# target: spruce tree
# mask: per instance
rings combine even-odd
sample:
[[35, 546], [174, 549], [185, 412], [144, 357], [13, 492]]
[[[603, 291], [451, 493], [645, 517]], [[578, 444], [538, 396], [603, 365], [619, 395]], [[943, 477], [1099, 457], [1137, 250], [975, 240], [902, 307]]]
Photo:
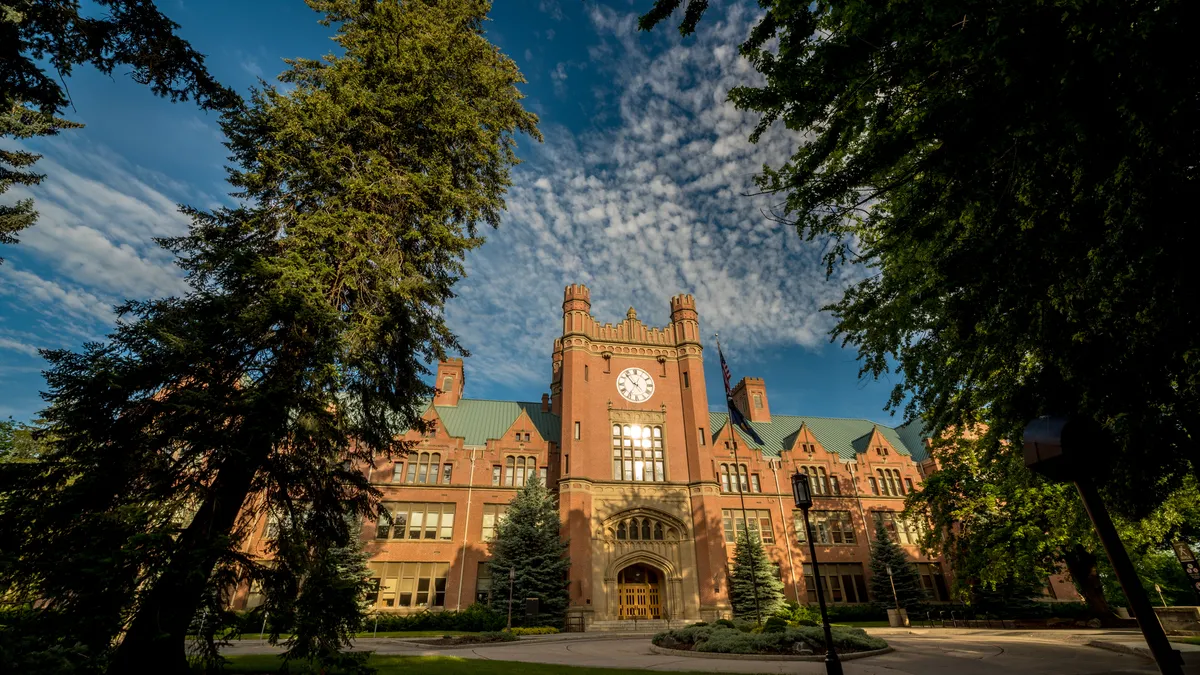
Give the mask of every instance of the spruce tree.
[[[519, 131], [537, 138], [536, 117], [522, 109], [518, 67], [483, 36], [489, 3], [482, 0], [309, 0], [336, 27], [339, 55], [289, 61], [287, 93], [268, 85], [224, 116], [222, 123], [233, 158], [229, 176], [240, 205], [208, 212], [187, 210], [193, 221], [187, 236], [163, 242], [187, 273], [190, 290], [182, 297], [127, 303], [109, 342], [49, 353], [47, 427], [54, 440], [33, 476], [0, 487], [0, 587], [8, 597], [26, 597], [59, 620], [55, 634], [91, 650], [93, 666], [114, 673], [186, 673], [185, 634], [216, 584], [232, 577], [264, 580], [268, 605], [290, 602], [279, 594], [301, 592], [316, 603], [342, 581], [320, 562], [355, 537], [350, 521], [378, 515], [380, 495], [361, 470], [379, 454], [405, 453], [404, 430], [421, 429], [429, 363], [462, 349], [444, 321], [444, 307], [463, 272], [463, 255], [482, 243], [479, 227], [499, 224]], [[340, 615], [296, 623], [291, 655], [301, 659], [342, 648], [359, 608], [340, 601], [324, 609]], [[243, 554], [241, 545], [267, 510], [285, 515], [290, 531], [276, 546], [272, 565]]]
[[515, 572], [512, 588], [512, 608], [514, 624], [525, 622], [525, 598], [539, 598], [539, 613], [532, 625], [560, 625], [563, 621], [569, 601], [568, 572], [570, 565], [568, 542], [561, 537], [561, 522], [556, 497], [536, 476], [527, 482], [508, 506], [506, 513], [497, 525], [496, 534], [490, 545], [490, 566], [494, 583], [490, 603], [492, 608], [507, 614], [509, 606], [509, 569]]
[[[872, 573], [870, 590], [875, 602], [883, 608], [894, 609], [898, 605], [907, 610], [913, 610], [927, 599], [922, 585], [918, 570], [900, 546], [892, 540], [882, 523], [878, 523], [873, 539], [870, 568]], [[891, 569], [890, 579], [888, 572], [889, 565]], [[895, 590], [893, 595], [893, 582]]]
[[767, 557], [757, 532], [749, 532], [743, 530], [738, 533], [735, 545], [735, 555], [729, 583], [729, 594], [734, 616], [740, 618], [752, 618], [759, 622], [773, 614], [783, 602], [783, 585], [776, 575], [774, 567]]

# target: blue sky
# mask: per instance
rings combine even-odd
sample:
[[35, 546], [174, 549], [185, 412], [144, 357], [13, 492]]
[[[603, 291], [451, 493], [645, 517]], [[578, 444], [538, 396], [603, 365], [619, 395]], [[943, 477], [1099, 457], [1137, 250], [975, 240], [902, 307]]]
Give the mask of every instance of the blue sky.
[[[808, 242], [762, 215], [772, 201], [744, 196], [762, 163], [779, 165], [803, 137], [775, 128], [755, 146], [746, 141], [756, 119], [724, 102], [729, 87], [753, 80], [754, 73], [732, 48], [745, 34], [754, 14], [750, 5], [715, 3], [697, 35], [681, 40], [671, 25], [648, 35], [636, 32], [636, 16], [650, 0], [597, 2], [577, 0], [498, 1], [487, 28], [489, 37], [517, 62], [528, 80], [526, 105], [540, 116], [544, 144], [522, 137], [504, 224], [467, 261], [469, 274], [447, 314], [467, 348], [468, 397], [536, 400], [549, 387], [551, 342], [559, 330], [563, 286], [583, 282], [591, 287], [594, 313], [600, 321], [620, 321], [632, 305], [646, 324], [665, 325], [671, 294], [694, 293], [706, 336], [719, 330], [735, 377], [765, 377], [773, 413], [866, 418], [892, 424], [900, 423], [882, 410], [892, 383], [860, 380], [854, 354], [828, 342], [831, 317], [819, 311], [862, 271], [850, 270], [828, 280], [820, 263], [822, 242]], [[112, 306], [125, 298], [144, 298], [184, 291], [180, 273], [151, 238], [180, 233], [188, 226], [175, 204], [209, 207], [227, 202], [223, 149], [214, 117], [190, 105], [163, 102], [120, 72], [109, 78], [82, 67], [67, 82], [75, 108], [66, 115], [88, 126], [60, 137], [27, 144], [45, 155], [38, 168], [50, 176], [38, 189], [10, 191], [3, 199], [33, 196], [42, 217], [17, 246], [3, 247], [0, 269], [0, 415], [28, 419], [42, 406], [38, 393], [45, 388], [37, 348], [76, 349], [88, 340], [101, 340], [113, 323]], [[318, 57], [332, 49], [331, 33], [300, 0], [165, 0], [160, 3], [222, 82], [243, 91], [282, 72], [284, 56]], [[706, 370], [710, 391], [720, 392], [719, 367], [710, 339]]]

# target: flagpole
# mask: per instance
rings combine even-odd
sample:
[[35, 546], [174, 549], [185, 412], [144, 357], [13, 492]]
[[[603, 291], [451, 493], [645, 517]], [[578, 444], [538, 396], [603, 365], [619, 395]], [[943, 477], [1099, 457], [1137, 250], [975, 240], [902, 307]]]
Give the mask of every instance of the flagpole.
[[[734, 427], [732, 414], [730, 411], [728, 423], [733, 441], [734, 475], [740, 500], [742, 514], [746, 529], [746, 537], [750, 537], [750, 524], [745, 503], [744, 492], [741, 480], [741, 467], [738, 455], [737, 435]], [[752, 561], [751, 571], [753, 586], [757, 623], [762, 624], [757, 577], [757, 571]], [[722, 377], [725, 387], [727, 403], [727, 407], [733, 405], [730, 389], [723, 372]], [[717, 344], [723, 371], [725, 367], [724, 358], [720, 348], [719, 333], [714, 333]], [[748, 468], [747, 469], [747, 482], [749, 481]]]

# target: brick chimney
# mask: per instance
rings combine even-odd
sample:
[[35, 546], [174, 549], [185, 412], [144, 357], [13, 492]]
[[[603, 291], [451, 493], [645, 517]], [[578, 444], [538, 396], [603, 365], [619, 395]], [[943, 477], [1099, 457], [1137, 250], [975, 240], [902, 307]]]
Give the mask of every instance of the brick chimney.
[[541, 400], [541, 410], [544, 414], [550, 412], [550, 395], [547, 393], [543, 393]]
[[761, 378], [746, 377], [737, 383], [732, 392], [733, 398], [738, 407], [744, 414], [749, 421], [769, 423], [771, 418], [765, 385], [765, 381]]
[[461, 358], [452, 358], [438, 363], [436, 379], [434, 385], [437, 389], [434, 399], [434, 406], [457, 406], [458, 401], [462, 398], [464, 386], [464, 366]]

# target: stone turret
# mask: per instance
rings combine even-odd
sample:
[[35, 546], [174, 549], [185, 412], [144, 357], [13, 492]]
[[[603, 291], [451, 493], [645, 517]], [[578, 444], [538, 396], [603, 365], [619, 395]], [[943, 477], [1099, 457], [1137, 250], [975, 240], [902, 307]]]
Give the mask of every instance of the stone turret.
[[694, 296], [690, 294], [681, 294], [674, 296], [670, 299], [671, 319], [674, 331], [675, 344], [700, 343], [698, 316]]

